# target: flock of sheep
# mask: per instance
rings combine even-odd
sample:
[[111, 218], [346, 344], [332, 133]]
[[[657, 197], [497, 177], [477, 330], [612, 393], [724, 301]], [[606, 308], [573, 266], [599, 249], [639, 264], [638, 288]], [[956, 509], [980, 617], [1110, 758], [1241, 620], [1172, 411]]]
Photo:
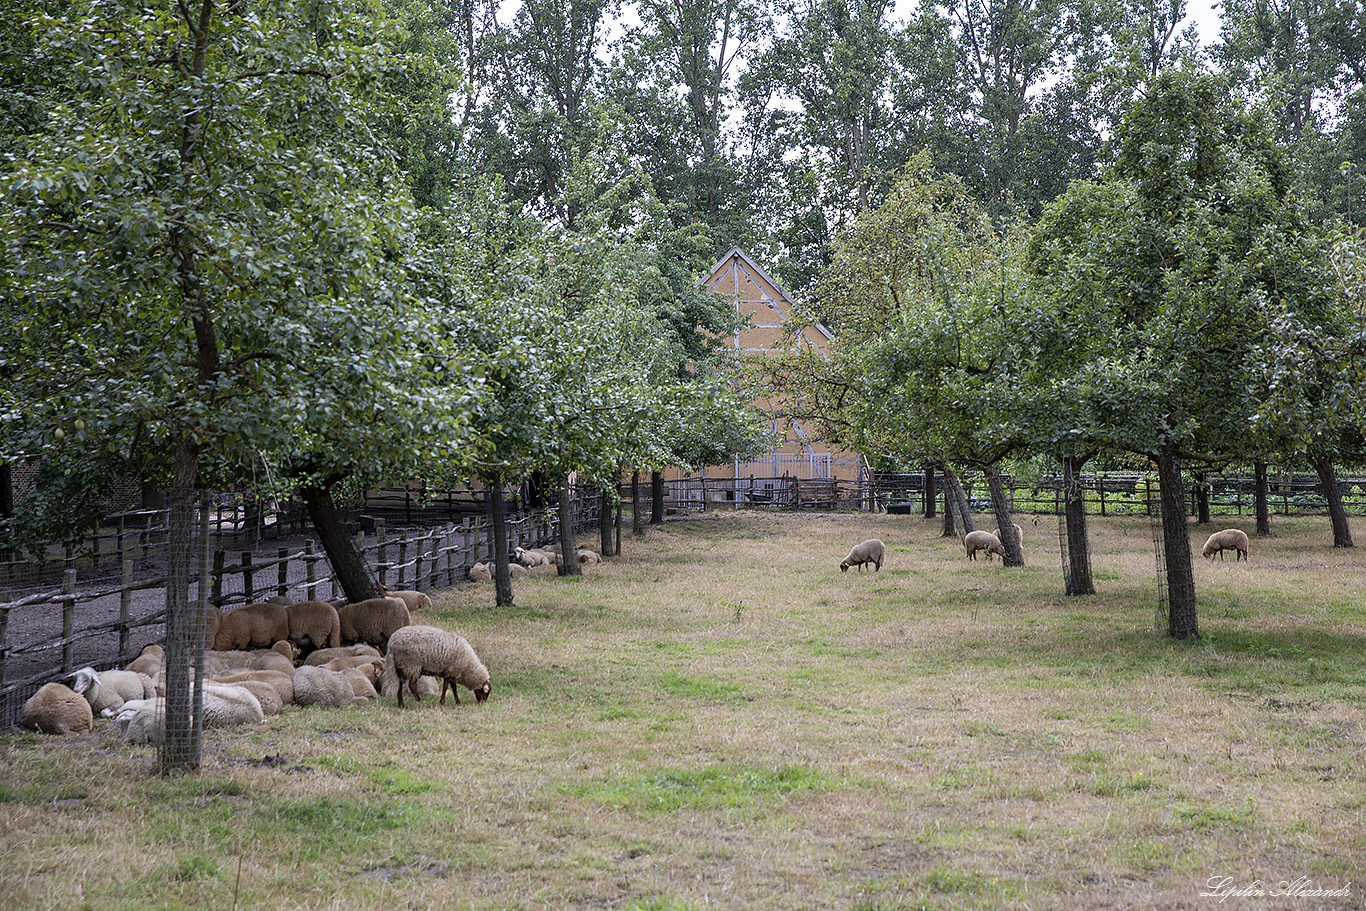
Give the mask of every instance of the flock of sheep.
[[[419, 591], [389, 591], [380, 585], [381, 597], [336, 607], [325, 601], [282, 603], [277, 599], [224, 612], [205, 604], [207, 622], [202, 717], [205, 727], [257, 723], [288, 705], [340, 706], [388, 696], [403, 706], [405, 690], [416, 699], [439, 692], [443, 706], [448, 687], [458, 704], [457, 684], [470, 689], [480, 703], [492, 692], [488, 670], [464, 638], [436, 627], [412, 624], [412, 612], [431, 607], [430, 597]], [[153, 644], [125, 668], [98, 672], [90, 666], [70, 675], [71, 684], [47, 683], [23, 705], [21, 726], [51, 735], [92, 732], [96, 717], [110, 717], [126, 742], [155, 744], [161, 740], [165, 719], [163, 648]], [[518, 549], [508, 571], [519, 577], [548, 568], [552, 572], [561, 558], [557, 549]], [[886, 546], [880, 539], [867, 539], [854, 546], [840, 564], [841, 572], [870, 565], [879, 572], [886, 559]], [[1206, 559], [1233, 549], [1238, 560], [1248, 558], [1248, 536], [1239, 529], [1227, 529], [1211, 535], [1202, 549]], [[963, 536], [966, 558], [974, 561], [978, 552], [1006, 556], [998, 533], [977, 530]], [[493, 565], [476, 563], [468, 573], [472, 581], [489, 581]], [[580, 563], [601, 562], [593, 551], [575, 550]], [[1014, 524], [1016, 540], [1023, 543], [1023, 529]]]
[[[412, 612], [432, 606], [428, 595], [415, 591], [389, 591], [380, 586], [381, 597], [337, 607], [322, 601], [256, 603], [223, 612], [210, 605], [204, 606], [206, 619], [202, 722], [206, 727], [259, 723], [287, 705], [341, 706], [394, 695], [402, 707], [405, 690], [415, 698], [439, 693], [444, 706], [447, 687], [459, 703], [458, 684], [471, 690], [480, 703], [492, 692], [488, 670], [464, 638], [436, 627], [412, 623]], [[86, 733], [94, 729], [96, 717], [111, 717], [126, 743], [159, 743], [163, 736], [166, 715], [164, 649], [153, 643], [125, 668], [99, 671], [87, 666], [69, 677], [71, 683], [46, 683], [21, 707], [21, 726], [48, 734]]]

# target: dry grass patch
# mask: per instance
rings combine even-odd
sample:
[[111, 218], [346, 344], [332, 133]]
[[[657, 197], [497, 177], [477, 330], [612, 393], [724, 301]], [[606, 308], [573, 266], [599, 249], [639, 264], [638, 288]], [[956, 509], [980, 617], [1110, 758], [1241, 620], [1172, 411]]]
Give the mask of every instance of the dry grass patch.
[[[1326, 520], [1279, 522], [1275, 539], [1253, 541], [1251, 563], [1197, 561], [1203, 640], [1176, 644], [1153, 629], [1156, 589], [1151, 524], [1136, 518], [1092, 519], [1097, 597], [1062, 598], [1055, 518], [1025, 522], [1027, 568], [967, 562], [957, 542], [937, 538], [937, 523], [885, 516], [744, 513], [672, 521], [578, 581], [538, 577], [518, 585], [516, 607], [494, 609], [489, 587], [469, 585], [439, 593], [429, 620], [467, 636], [491, 670], [494, 692], [489, 703], [290, 710], [257, 728], [210, 732], [202, 775], [165, 781], [149, 776], [151, 755], [104, 732], [78, 738], [0, 737], [0, 908], [621, 908], [666, 911], [700, 908], [1195, 908], [1209, 876], [1269, 882], [1307, 876], [1326, 888], [1361, 880], [1366, 671], [1362, 661], [1363, 556], [1331, 549]], [[839, 572], [850, 544], [873, 535], [890, 546], [883, 571]]]

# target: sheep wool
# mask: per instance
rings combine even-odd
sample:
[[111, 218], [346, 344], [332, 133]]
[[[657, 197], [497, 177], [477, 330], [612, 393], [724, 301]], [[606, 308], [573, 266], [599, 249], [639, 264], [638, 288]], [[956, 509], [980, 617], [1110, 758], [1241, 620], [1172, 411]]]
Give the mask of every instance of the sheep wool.
[[965, 535], [963, 541], [968, 559], [975, 561], [978, 550], [987, 550], [987, 559], [990, 563], [993, 554], [1001, 555], [1004, 561], [1005, 551], [1000, 541], [993, 533], [977, 530]]
[[25, 702], [21, 709], [20, 726], [46, 734], [59, 735], [91, 732], [95, 726], [90, 702], [82, 695], [61, 683], [47, 683]]
[[554, 555], [540, 550], [517, 547], [515, 551], [515, 558], [518, 563], [528, 568], [533, 568], [538, 566], [555, 564]]
[[265, 716], [261, 703], [251, 691], [240, 685], [205, 682], [203, 686], [203, 702], [202, 721], [204, 726], [233, 726], [246, 724], [263, 723]]
[[1249, 551], [1249, 540], [1246, 533], [1238, 529], [1227, 529], [1211, 535], [1205, 544], [1202, 552], [1204, 557], [1212, 560], [1214, 554], [1218, 554], [1221, 560], [1225, 559], [1222, 551], [1231, 549], [1236, 551], [1235, 560], [1242, 559], [1248, 559]]
[[879, 539], [867, 539], [854, 546], [840, 565], [841, 571], [845, 572], [852, 566], [857, 566], [860, 572], [865, 564], [872, 563], [876, 571], [880, 571], [881, 566], [885, 560], [886, 549], [884, 543]]
[[109, 670], [99, 673], [91, 667], [79, 669], [73, 676], [72, 690], [81, 694], [88, 700], [94, 713], [104, 715], [111, 715], [130, 699], [150, 698], [155, 695], [155, 685], [150, 677], [136, 672], [117, 670]]
[[132, 700], [125, 703], [115, 718], [115, 729], [121, 732], [123, 741], [129, 743], [148, 743], [157, 744], [161, 742], [164, 730], [165, 700], [163, 696], [150, 699]]
[[[385, 673], [411, 688], [422, 675], [434, 675], [442, 680], [440, 703], [443, 706], [448, 685], [456, 703], [460, 702], [457, 683], [472, 690], [478, 702], [486, 701], [491, 691], [489, 673], [468, 642], [458, 635], [431, 626], [409, 626], [397, 631], [391, 639], [386, 657]], [[398, 705], [403, 707], [403, 685], [398, 690]], [[413, 690], [416, 700], [421, 697]]]
[[487, 565], [481, 562], [473, 564], [470, 569], [468, 574], [471, 581], [478, 582], [484, 582], [491, 581], [492, 575], [490, 570]]
[[402, 590], [392, 591], [387, 589], [383, 584], [378, 584], [378, 589], [381, 596], [400, 599], [404, 601], [410, 612], [432, 608], [432, 600], [426, 593], [414, 590]]
[[350, 680], [344, 673], [307, 665], [296, 669], [293, 678], [294, 703], [302, 706], [317, 705], [336, 707], [365, 701], [364, 697], [356, 697]]
[[143, 648], [139, 656], [127, 665], [123, 670], [143, 674], [149, 677], [153, 677], [161, 670], [164, 659], [164, 648], [158, 644], [149, 644]]
[[335, 658], [364, 657], [378, 658], [382, 660], [383, 656], [379, 649], [363, 643], [332, 649], [321, 649], [310, 653], [304, 661], [305, 665], [323, 666]]
[[284, 606], [268, 603], [255, 603], [224, 613], [214, 640], [214, 650], [223, 650], [270, 647], [275, 641], [289, 639], [289, 623], [287, 610]]
[[323, 601], [304, 601], [292, 604], [286, 608], [288, 620], [288, 638], [302, 649], [313, 650], [328, 647], [340, 647], [342, 643], [339, 617], [336, 608], [330, 603]]
[[398, 598], [376, 598], [345, 605], [338, 611], [342, 640], [347, 643], [364, 642], [384, 650], [391, 635], [397, 630], [411, 624], [411, 615], [405, 603]]
[[[292, 704], [294, 700], [292, 673], [284, 673], [274, 670], [257, 670], [236, 673], [215, 677], [215, 682], [229, 684], [262, 683], [267, 685], [274, 689], [282, 705]], [[266, 702], [262, 701], [263, 710]]]

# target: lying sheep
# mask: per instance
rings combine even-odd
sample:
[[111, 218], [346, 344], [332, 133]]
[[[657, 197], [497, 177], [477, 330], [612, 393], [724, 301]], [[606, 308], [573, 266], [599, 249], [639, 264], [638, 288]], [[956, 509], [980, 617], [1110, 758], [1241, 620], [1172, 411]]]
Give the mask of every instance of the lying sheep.
[[491, 569], [484, 563], [480, 562], [472, 565], [468, 573], [470, 581], [479, 582], [484, 582], [491, 581], [492, 577]]
[[20, 724], [24, 728], [47, 734], [59, 735], [91, 732], [94, 728], [93, 714], [90, 702], [82, 695], [61, 683], [47, 683], [25, 702], [21, 709]]
[[373, 683], [378, 679], [383, 667], [383, 658], [376, 656], [346, 656], [334, 658], [326, 662], [312, 665], [325, 668], [325, 669], [344, 672], [353, 669], [360, 670]]
[[277, 715], [281, 712], [285, 703], [276, 688], [265, 682], [251, 679], [243, 680], [221, 681], [217, 682], [230, 682], [249, 691], [258, 701], [265, 716]]
[[164, 648], [158, 644], [149, 644], [143, 648], [139, 656], [127, 665], [123, 670], [143, 674], [150, 678], [155, 676], [162, 668], [164, 660]]
[[344, 673], [315, 666], [306, 665], [294, 671], [293, 682], [294, 703], [303, 706], [320, 705], [334, 707], [348, 705], [366, 701], [364, 697], [356, 697], [350, 679]]
[[515, 559], [521, 565], [528, 568], [546, 565], [555, 565], [555, 556], [551, 553], [535, 549], [525, 549], [518, 546], [515, 550]]
[[963, 541], [968, 559], [976, 561], [976, 553], [980, 550], [986, 550], [988, 554], [987, 558], [990, 563], [993, 554], [1000, 555], [1004, 561], [1005, 555], [1004, 547], [997, 536], [989, 532], [978, 530], [965, 535]]
[[594, 551], [586, 550], [580, 550], [576, 552], [578, 559], [581, 564], [597, 564], [602, 562], [600, 555]]
[[264, 722], [265, 713], [257, 697], [245, 687], [233, 684], [207, 682], [203, 684], [203, 699], [202, 722], [205, 727], [218, 726], [232, 726]]
[[128, 700], [155, 697], [155, 685], [152, 678], [140, 673], [121, 670], [108, 670], [102, 673], [96, 672], [93, 667], [85, 667], [72, 674], [72, 689], [83, 696], [90, 704], [92, 711], [98, 715], [112, 715]]
[[281, 640], [274, 643], [271, 648], [256, 656], [249, 666], [250, 670], [275, 670], [284, 673], [293, 674], [299, 653], [298, 647], [292, 642], [288, 640]]
[[151, 699], [131, 700], [124, 704], [115, 718], [114, 727], [119, 731], [124, 742], [138, 744], [145, 743], [160, 744], [164, 730], [165, 702], [164, 696]]
[[393, 591], [389, 590], [382, 584], [378, 584], [377, 587], [380, 595], [384, 597], [397, 598], [403, 600], [411, 613], [418, 610], [433, 608], [432, 600], [426, 593], [413, 590], [401, 590]]
[[531, 572], [530, 568], [519, 563], [508, 563], [509, 578], [526, 578], [530, 576]]
[[275, 641], [289, 639], [289, 622], [287, 609], [282, 605], [267, 603], [256, 603], [247, 605], [225, 613], [213, 641], [215, 650], [245, 649], [256, 647], [270, 647]]
[[881, 566], [885, 560], [886, 549], [884, 543], [879, 539], [867, 539], [854, 546], [840, 565], [841, 571], [845, 572], [852, 566], [857, 566], [861, 572], [864, 564], [871, 563], [875, 566], [875, 571], [880, 571]]
[[[274, 670], [256, 670], [228, 674], [214, 678], [214, 682], [226, 684], [253, 684], [253, 693], [255, 684], [263, 684], [273, 689], [282, 705], [288, 705], [294, 703], [293, 674]], [[263, 710], [266, 704], [262, 701]]]
[[344, 657], [369, 657], [382, 659], [383, 655], [379, 649], [364, 643], [330, 649], [321, 649], [310, 653], [304, 661], [305, 664], [317, 666], [326, 664], [333, 659]]
[[363, 642], [384, 650], [391, 635], [397, 630], [411, 624], [411, 616], [405, 603], [398, 598], [376, 598], [344, 605], [338, 612], [342, 639], [347, 644]]
[[[424, 626], [408, 626], [395, 632], [387, 651], [385, 672], [412, 687], [420, 676], [429, 674], [442, 679], [440, 702], [443, 706], [448, 685], [455, 701], [459, 705], [458, 684], [464, 685], [473, 691], [478, 702], [486, 701], [491, 691], [488, 670], [464, 638], [436, 627]], [[403, 707], [403, 686], [398, 688], [398, 705]], [[413, 689], [415, 699], [421, 699]]]
[[1223, 550], [1232, 549], [1237, 552], [1235, 560], [1249, 558], [1249, 540], [1246, 533], [1238, 529], [1226, 529], [1210, 536], [1205, 543], [1203, 550], [1203, 556], [1212, 560], [1214, 554], [1218, 553], [1223, 561]]
[[367, 700], [378, 698], [378, 693], [374, 685], [373, 679], [368, 676], [359, 668], [348, 668], [341, 672], [351, 685], [353, 696]]

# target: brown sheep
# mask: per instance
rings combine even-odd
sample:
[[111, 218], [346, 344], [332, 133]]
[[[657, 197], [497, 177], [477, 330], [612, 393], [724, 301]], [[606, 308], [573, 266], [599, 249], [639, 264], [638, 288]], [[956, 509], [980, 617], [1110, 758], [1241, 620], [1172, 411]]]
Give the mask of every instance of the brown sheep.
[[289, 605], [286, 609], [288, 618], [289, 638], [304, 651], [311, 651], [322, 648], [333, 648], [341, 646], [340, 622], [336, 608], [324, 601], [305, 601]]
[[423, 609], [431, 609], [433, 600], [425, 593], [414, 590], [399, 590], [393, 591], [389, 590], [382, 584], [378, 584], [377, 587], [381, 596], [385, 597], [398, 598], [404, 601], [411, 613]]
[[214, 641], [213, 650], [226, 650], [271, 647], [275, 642], [289, 638], [289, 623], [287, 609], [279, 604], [257, 603], [248, 605], [224, 613]]
[[343, 642], [347, 643], [364, 642], [382, 649], [386, 648], [389, 638], [397, 629], [411, 624], [411, 615], [402, 599], [375, 598], [345, 605], [338, 611]]

